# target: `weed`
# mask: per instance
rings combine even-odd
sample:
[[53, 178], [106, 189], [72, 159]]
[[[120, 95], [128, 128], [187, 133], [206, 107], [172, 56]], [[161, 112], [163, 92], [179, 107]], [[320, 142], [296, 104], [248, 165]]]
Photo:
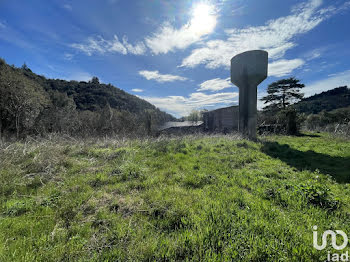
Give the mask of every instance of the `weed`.
[[5, 210], [3, 213], [4, 215], [11, 216], [19, 216], [24, 214], [32, 209], [33, 205], [33, 203], [29, 200], [14, 200], [6, 202]]
[[340, 201], [339, 200], [334, 198], [333, 194], [329, 191], [331, 190], [325, 186], [315, 184], [307, 183], [305, 184], [299, 184], [295, 186], [294, 187], [294, 191], [296, 194], [300, 194], [306, 199], [308, 203], [331, 211], [338, 209], [340, 205]]
[[350, 142], [320, 133], [316, 136], [308, 135], [295, 137], [281, 136], [267, 136], [262, 138], [262, 142], [251, 142], [234, 135], [190, 136], [141, 140], [119, 140], [115, 139], [91, 140], [69, 140], [57, 138], [0, 145], [0, 261], [227, 261], [325, 261], [327, 253], [312, 248], [312, 227], [317, 224], [319, 228], [329, 229], [336, 228], [349, 233], [350, 196], [349, 177]]

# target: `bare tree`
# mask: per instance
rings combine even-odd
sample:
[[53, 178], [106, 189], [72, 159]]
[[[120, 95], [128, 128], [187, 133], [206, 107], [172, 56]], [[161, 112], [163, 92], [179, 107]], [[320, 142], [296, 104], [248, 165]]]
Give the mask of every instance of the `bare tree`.
[[[47, 99], [38, 86], [33, 82], [19, 75], [14, 73], [13, 69], [9, 68], [5, 68], [5, 70], [1, 70], [0, 79], [1, 86], [0, 87], [1, 96], [0, 105], [2, 110], [1, 119], [6, 115], [8, 122], [14, 124], [14, 128], [16, 132], [16, 137], [20, 137], [21, 128], [30, 129], [34, 124], [36, 119], [43, 108], [43, 104], [47, 103]], [[3, 124], [1, 120], [1, 126]]]

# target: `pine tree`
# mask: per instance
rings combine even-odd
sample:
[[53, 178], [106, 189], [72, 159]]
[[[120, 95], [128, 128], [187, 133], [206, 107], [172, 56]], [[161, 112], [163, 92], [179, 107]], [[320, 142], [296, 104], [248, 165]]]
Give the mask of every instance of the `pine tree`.
[[268, 87], [267, 91], [268, 95], [260, 99], [269, 105], [263, 108], [266, 111], [282, 109], [286, 109], [289, 105], [298, 101], [302, 99], [304, 95], [303, 93], [300, 93], [300, 89], [305, 87], [305, 85], [300, 83], [300, 80], [297, 79], [293, 77], [292, 78], [284, 79], [271, 83]]

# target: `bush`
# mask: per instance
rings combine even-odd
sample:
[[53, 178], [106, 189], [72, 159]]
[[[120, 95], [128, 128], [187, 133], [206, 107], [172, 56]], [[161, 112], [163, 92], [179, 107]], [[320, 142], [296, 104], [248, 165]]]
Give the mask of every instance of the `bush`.
[[323, 111], [318, 114], [312, 114], [306, 117], [305, 122], [305, 128], [312, 131], [322, 131], [349, 136], [350, 136], [350, 107], [342, 108], [334, 110], [329, 112]]
[[340, 207], [339, 206], [340, 204], [339, 200], [335, 199], [331, 193], [329, 188], [328, 188], [324, 186], [309, 183], [305, 184], [300, 184], [296, 186], [294, 186], [294, 190], [296, 194], [300, 194], [306, 199], [308, 203], [331, 211], [335, 210]]
[[288, 109], [281, 110], [277, 115], [278, 122], [284, 127], [286, 133], [291, 135], [295, 135], [297, 134], [299, 129], [300, 123], [298, 123], [298, 119], [296, 110], [291, 108], [286, 108]]
[[273, 111], [268, 111], [262, 112], [259, 116], [259, 122], [261, 123], [259, 128], [266, 127], [266, 131], [276, 133], [282, 133], [290, 135], [295, 135], [299, 133], [300, 128], [301, 124], [304, 120], [304, 116], [299, 114], [294, 108], [288, 108], [279, 110], [278, 108]]

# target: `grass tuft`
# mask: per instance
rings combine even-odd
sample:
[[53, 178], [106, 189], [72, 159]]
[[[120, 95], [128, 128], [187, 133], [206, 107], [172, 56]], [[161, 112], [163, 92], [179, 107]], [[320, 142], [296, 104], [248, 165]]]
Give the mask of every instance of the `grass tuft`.
[[350, 195], [350, 141], [320, 133], [316, 136], [309, 134], [297, 137], [285, 136], [261, 136], [259, 142], [247, 141], [235, 134], [206, 136], [205, 135], [136, 140], [127, 139], [77, 140], [53, 136], [48, 139], [10, 143], [0, 142], [0, 261], [221, 261], [323, 261], [327, 259], [327, 251], [318, 251], [312, 247], [312, 226], [317, 225], [320, 230], [339, 229], [349, 233]]

